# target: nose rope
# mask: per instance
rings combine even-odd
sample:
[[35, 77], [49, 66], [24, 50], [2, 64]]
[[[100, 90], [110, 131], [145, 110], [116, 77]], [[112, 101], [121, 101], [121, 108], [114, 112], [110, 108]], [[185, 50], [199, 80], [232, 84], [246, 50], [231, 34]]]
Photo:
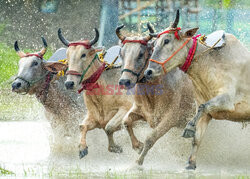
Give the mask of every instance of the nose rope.
[[153, 59], [148, 59], [151, 61], [161, 65], [164, 71], [165, 74], [166, 72], [166, 70], [164, 66], [165, 64], [166, 63], [170, 60], [184, 47], [191, 39], [192, 38], [188, 38], [182, 45], [182, 46], [175, 51], [169, 58], [162, 62], [157, 61]]
[[[126, 72], [128, 72], [137, 77], [137, 82], [140, 80], [138, 80], [142, 72], [146, 66], [148, 61], [149, 60], [146, 60], [142, 69], [137, 73], [129, 69], [124, 68], [121, 72], [121, 73]], [[147, 46], [147, 41], [143, 40], [123, 40], [122, 42], [124, 46], [126, 43], [139, 43], [143, 45]]]
[[[190, 38], [189, 38], [183, 43], [181, 47], [174, 52], [169, 58], [162, 62], [157, 61], [153, 59], [150, 59], [150, 61], [154, 62], [161, 65], [164, 71], [165, 74], [166, 72], [166, 70], [164, 66], [165, 64], [166, 63], [176, 55], [192, 38], [193, 40], [193, 44], [189, 51], [188, 55], [185, 62], [184, 63], [181, 68], [182, 71], [186, 72], [191, 64], [192, 61], [195, 53], [196, 52], [197, 44], [197, 38], [202, 35], [200, 34], [197, 35], [197, 36]], [[182, 28], [178, 27], [174, 29], [167, 30], [157, 35], [157, 39], [158, 38], [163, 34], [167, 33], [174, 32], [174, 34], [177, 40], [181, 39], [180, 38], [178, 34], [178, 31], [182, 30], [180, 29]]]
[[39, 78], [38, 78], [34, 80], [32, 80], [30, 81], [20, 76], [18, 76], [14, 79], [17, 80], [15, 79], [20, 79], [24, 81], [28, 84], [29, 87], [33, 86], [34, 84], [40, 81], [49, 74], [49, 71], [47, 71], [44, 75]]
[[92, 65], [97, 58], [98, 60], [98, 56], [97, 53], [85, 70], [84, 69], [82, 73], [79, 73], [79, 72], [72, 70], [70, 70], [66, 72], [66, 75], [71, 75], [80, 76], [81, 77], [80, 80], [79, 84], [81, 84], [82, 81], [87, 72]]

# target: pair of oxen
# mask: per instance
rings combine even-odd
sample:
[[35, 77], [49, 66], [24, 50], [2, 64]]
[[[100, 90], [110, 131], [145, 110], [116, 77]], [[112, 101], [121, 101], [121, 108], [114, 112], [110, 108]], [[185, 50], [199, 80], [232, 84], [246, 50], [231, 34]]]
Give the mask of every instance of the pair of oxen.
[[[135, 164], [142, 165], [146, 155], [158, 139], [174, 127], [186, 126], [183, 133], [184, 138], [193, 138], [191, 154], [188, 161], [187, 169], [196, 169], [196, 157], [201, 141], [209, 122], [213, 118], [218, 120], [245, 121], [250, 120], [250, 80], [248, 76], [248, 70], [250, 66], [250, 59], [249, 52], [232, 34], [224, 34], [225, 46], [207, 51], [209, 47], [197, 41], [195, 34], [199, 28], [182, 29], [177, 27], [179, 20], [179, 11], [177, 11], [176, 17], [173, 23], [161, 33], [155, 34], [152, 28], [148, 23], [150, 34], [145, 37], [124, 37], [120, 31], [123, 26], [117, 27], [116, 33], [121, 42], [120, 56], [123, 62], [122, 67], [104, 71], [105, 65], [98, 59], [97, 50], [92, 46], [98, 41], [99, 33], [95, 28], [96, 35], [93, 40], [83, 40], [75, 42], [70, 42], [63, 37], [59, 28], [58, 35], [63, 44], [67, 46], [67, 65], [57, 62], [50, 63], [43, 60], [47, 45], [43, 38], [44, 47], [40, 52], [32, 54], [26, 54], [20, 51], [15, 42], [15, 48], [20, 57], [18, 76], [12, 85], [13, 91], [35, 93], [48, 111], [53, 108], [52, 113], [58, 113], [66, 121], [79, 120], [79, 116], [74, 118], [70, 116], [76, 111], [81, 111], [80, 115], [86, 112], [67, 95], [63, 96], [63, 90], [53, 83], [54, 74], [67, 68], [67, 78], [65, 83], [66, 89], [85, 89], [84, 96], [84, 102], [88, 112], [80, 126], [81, 135], [80, 146], [80, 159], [89, 153], [86, 141], [86, 135], [88, 131], [97, 128], [104, 129], [108, 137], [109, 145], [108, 150], [112, 152], [122, 152], [122, 148], [114, 143], [113, 133], [121, 128], [121, 124], [125, 125], [131, 139], [133, 149], [140, 154]], [[134, 134], [131, 124], [138, 120], [144, 120], [153, 128], [152, 132], [148, 135], [143, 143], [138, 140]], [[127, 95], [125, 90], [132, 90], [135, 95]], [[105, 93], [100, 92], [106, 86], [109, 90]], [[45, 99], [50, 97], [56, 98], [54, 102]], [[187, 119], [194, 115], [193, 119], [187, 123]], [[196, 102], [197, 110], [194, 109], [194, 97]], [[66, 128], [72, 124], [67, 123]]]

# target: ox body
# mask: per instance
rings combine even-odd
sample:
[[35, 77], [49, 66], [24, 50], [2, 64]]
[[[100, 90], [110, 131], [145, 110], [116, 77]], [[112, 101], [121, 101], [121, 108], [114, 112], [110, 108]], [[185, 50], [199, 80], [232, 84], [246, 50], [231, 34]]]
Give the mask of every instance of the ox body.
[[[86, 142], [86, 135], [88, 131], [98, 128], [103, 129], [107, 133], [109, 145], [107, 149], [111, 152], [119, 153], [122, 152], [122, 148], [115, 143], [113, 137], [114, 132], [120, 129], [123, 118], [132, 105], [132, 97], [127, 95], [118, 85], [119, 76], [121, 72], [120, 68], [115, 68], [103, 72], [97, 82], [100, 88], [96, 88], [84, 90], [83, 95], [87, 110], [87, 113], [83, 121], [80, 126], [81, 130], [81, 137], [79, 157], [82, 158], [88, 154], [88, 148]], [[74, 89], [75, 90], [81, 88], [81, 83], [87, 79], [100, 68], [104, 64], [100, 61], [94, 59], [97, 57], [96, 50], [91, 46], [98, 41], [99, 34], [96, 28], [96, 36], [93, 40], [89, 41], [88, 40], [71, 43], [64, 38], [61, 33], [60, 28], [58, 32], [59, 37], [64, 44], [68, 46], [67, 53], [68, 63], [67, 80], [65, 83], [66, 88], [70, 90]], [[105, 88], [110, 84], [111, 93], [103, 93], [99, 90], [103, 87]], [[87, 72], [81, 81], [82, 74], [85, 70]], [[90, 86], [94, 84], [89, 83], [85, 83]]]
[[[209, 53], [204, 54], [202, 53], [208, 49], [208, 47], [200, 43], [198, 43], [194, 58], [187, 72], [194, 85], [196, 99], [199, 107], [195, 116], [187, 125], [182, 136], [188, 138], [193, 136], [192, 151], [188, 163], [187, 169], [196, 169], [196, 155], [203, 136], [210, 120], [213, 118], [217, 120], [245, 121], [249, 121], [250, 117], [250, 95], [249, 91], [250, 87], [250, 81], [248, 72], [250, 65], [250, 52], [231, 34], [225, 34], [224, 40], [226, 45], [216, 50], [210, 50]], [[182, 67], [185, 62], [189, 50], [193, 44], [193, 41], [191, 40], [183, 46], [184, 43], [194, 36], [198, 28], [193, 28], [185, 30], [178, 30], [177, 26], [179, 19], [179, 11], [177, 14], [174, 24], [165, 30], [172, 30], [172, 32], [163, 34], [159, 36], [155, 43], [155, 49], [151, 57], [152, 61], [151, 60], [145, 74], [148, 79], [153, 79], [158, 77], [164, 75], [163, 69], [165, 69], [166, 73], [170, 73], [178, 67]], [[158, 62], [163, 62], [171, 56], [174, 57], [161, 66]], [[182, 45], [183, 47], [178, 53], [175, 53]], [[176, 38], [175, 34], [178, 34], [179, 39]]]
[[[192, 87], [191, 81], [187, 79], [187, 76], [177, 69], [162, 77], [149, 82], [145, 80], [144, 72], [148, 65], [149, 59], [153, 49], [152, 42], [147, 42], [152, 38], [148, 37], [126, 37], [120, 34], [120, 30], [123, 26], [117, 27], [117, 34], [124, 44], [121, 50], [121, 56], [123, 60], [123, 72], [119, 81], [120, 85], [125, 85], [128, 90], [134, 91], [134, 99], [133, 106], [126, 115], [124, 119], [124, 123], [127, 129], [131, 139], [133, 149], [135, 149], [140, 155], [135, 165], [142, 165], [145, 157], [148, 152], [158, 140], [172, 128], [175, 127], [184, 127], [187, 122], [186, 120], [192, 111], [195, 112], [194, 102], [192, 92], [188, 90], [193, 88]], [[132, 127], [132, 123], [138, 120], [143, 120], [147, 122], [153, 130], [146, 138], [144, 144], [138, 140], [134, 134]], [[148, 24], [151, 34], [153, 30], [149, 24]]]
[[[20, 57], [18, 73], [17, 77], [12, 84], [12, 91], [20, 94], [24, 94], [35, 95], [38, 100], [43, 106], [45, 110], [45, 115], [51, 126], [54, 135], [53, 140], [50, 140], [51, 154], [68, 153], [72, 153], [77, 147], [79, 140], [79, 122], [80, 116], [84, 115], [85, 110], [85, 106], [83, 101], [81, 97], [74, 93], [67, 91], [64, 86], [65, 77], [60, 77], [57, 81], [56, 73], [52, 70], [54, 70], [60, 66], [60, 63], [54, 62], [45, 61], [42, 57], [46, 51], [45, 49], [47, 46], [45, 42], [45, 48], [41, 52], [33, 53], [37, 55], [28, 55], [20, 51], [16, 41], [15, 48], [17, 52]], [[60, 53], [62, 52], [60, 49]]]

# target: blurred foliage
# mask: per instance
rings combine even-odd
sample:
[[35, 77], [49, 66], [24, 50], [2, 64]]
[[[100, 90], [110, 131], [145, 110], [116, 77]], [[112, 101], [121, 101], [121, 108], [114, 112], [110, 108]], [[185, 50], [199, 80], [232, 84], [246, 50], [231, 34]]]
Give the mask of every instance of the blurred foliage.
[[[20, 58], [19, 57], [16, 53], [13, 47], [8, 47], [7, 45], [3, 44], [0, 43], [0, 71], [1, 69], [0, 78], [0, 85], [5, 82], [13, 76], [17, 74], [18, 68], [18, 62]], [[46, 59], [48, 59], [52, 54], [52, 50], [50, 49], [49, 48], [44, 57]], [[29, 52], [31, 53], [33, 51], [25, 49], [24, 52]]]
[[218, 8], [216, 9], [225, 8], [234, 8], [238, 7], [245, 8], [250, 8], [250, 0], [201, 0], [200, 4], [203, 4], [209, 7]]
[[4, 30], [6, 26], [6, 23], [0, 23], [0, 36]]

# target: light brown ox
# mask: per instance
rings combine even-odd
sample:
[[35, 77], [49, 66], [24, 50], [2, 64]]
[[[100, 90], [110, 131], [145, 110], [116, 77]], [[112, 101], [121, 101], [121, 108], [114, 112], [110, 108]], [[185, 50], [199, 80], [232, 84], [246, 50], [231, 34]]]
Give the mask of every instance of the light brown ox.
[[47, 119], [51, 126], [53, 133], [53, 140], [49, 140], [51, 148], [51, 155], [58, 154], [67, 154], [71, 153], [77, 147], [79, 139], [79, 117], [85, 114], [85, 109], [83, 100], [81, 99], [79, 95], [66, 90], [64, 86], [65, 77], [62, 77], [57, 81], [56, 71], [63, 68], [62, 64], [58, 62], [48, 62], [42, 58], [45, 53], [47, 48], [47, 44], [44, 38], [42, 38], [44, 47], [43, 46], [42, 50], [32, 55], [28, 55], [20, 50], [16, 41], [14, 46], [16, 51], [20, 58], [19, 65], [18, 74], [16, 78], [12, 84], [12, 91], [20, 94], [24, 94], [35, 95], [38, 100], [43, 106], [45, 110], [45, 115]]
[[[126, 37], [121, 34], [120, 29], [124, 26], [120, 26], [116, 30], [117, 35], [124, 45], [122, 47], [121, 52], [121, 56], [123, 60], [123, 66], [122, 75], [119, 81], [120, 85], [125, 85], [128, 90], [132, 93], [135, 92], [133, 106], [129, 111], [124, 119], [124, 123], [127, 129], [131, 139], [133, 149], [135, 149], [140, 155], [135, 165], [142, 165], [146, 155], [156, 142], [156, 141], [169, 131], [172, 127], [184, 127], [187, 122], [186, 120], [192, 112], [194, 113], [195, 107], [192, 92], [188, 90], [193, 88], [192, 87], [191, 81], [187, 79], [187, 76], [177, 69], [166, 75], [153, 81], [149, 82], [146, 81], [144, 75], [144, 71], [147, 67], [149, 58], [153, 49], [152, 43], [139, 43], [142, 42], [146, 42], [151, 38], [150, 36], [146, 37]], [[153, 130], [147, 137], [144, 144], [137, 139], [132, 129], [132, 123], [138, 120], [145, 120]], [[153, 30], [148, 23], [148, 28], [152, 31]]]
[[[114, 152], [118, 153], [122, 152], [122, 148], [114, 143], [113, 136], [114, 132], [120, 129], [123, 118], [132, 105], [132, 96], [123, 95], [125, 92], [125, 90], [121, 90], [118, 85], [119, 76], [121, 72], [120, 68], [115, 68], [107, 71], [104, 71], [97, 82], [100, 86], [105, 87], [110, 86], [109, 94], [96, 94], [100, 92], [100, 88], [95, 89], [91, 92], [96, 95], [87, 95], [88, 91], [84, 91], [83, 95], [85, 103], [87, 110], [87, 114], [80, 126], [81, 131], [80, 154], [80, 158], [84, 157], [88, 152], [86, 141], [86, 135], [88, 131], [96, 128], [100, 128], [104, 129], [108, 137], [109, 144], [108, 149], [110, 152]], [[61, 31], [59, 28], [58, 35], [61, 41], [68, 47], [67, 51], [68, 65], [68, 71], [75, 72], [67, 74], [67, 80], [65, 83], [67, 89], [79, 89], [80, 85], [80, 75], [76, 74], [82, 74], [85, 69], [90, 65], [96, 54], [95, 50], [92, 46], [98, 41], [99, 35], [98, 31], [99, 30], [95, 29], [96, 35], [94, 39], [90, 41], [86, 40], [76, 42], [87, 44], [85, 45], [78, 45], [70, 46], [71, 43], [64, 38], [61, 33]], [[95, 60], [90, 67], [83, 79], [84, 80], [91, 76], [102, 64], [99, 60]]]
[[[192, 151], [189, 159], [187, 169], [196, 169], [196, 157], [201, 141], [209, 122], [212, 118], [219, 120], [243, 121], [245, 120], [249, 121], [250, 117], [250, 92], [249, 94], [250, 84], [249, 72], [250, 64], [250, 52], [231, 34], [225, 34], [225, 46], [217, 50], [211, 50], [209, 53], [201, 55], [207, 48], [207, 47], [199, 43], [196, 51], [196, 55], [187, 72], [194, 85], [196, 95], [195, 95], [199, 108], [193, 120], [189, 122], [184, 131], [183, 137], [193, 137]], [[162, 62], [169, 57], [179, 48], [180, 48], [187, 39], [192, 37], [199, 28], [192, 28], [190, 29], [179, 31], [180, 40], [176, 40], [174, 33], [163, 34], [155, 41], [155, 48], [151, 58], [157, 61]], [[187, 56], [189, 50], [193, 43], [191, 39], [184, 48], [177, 53], [172, 59], [165, 63], [164, 67], [168, 73], [183, 65]], [[163, 75], [163, 71], [161, 66], [155, 62], [151, 61], [145, 73], [148, 79], [154, 79]], [[179, 12], [177, 11], [175, 23], [168, 28], [175, 31], [179, 20]]]

